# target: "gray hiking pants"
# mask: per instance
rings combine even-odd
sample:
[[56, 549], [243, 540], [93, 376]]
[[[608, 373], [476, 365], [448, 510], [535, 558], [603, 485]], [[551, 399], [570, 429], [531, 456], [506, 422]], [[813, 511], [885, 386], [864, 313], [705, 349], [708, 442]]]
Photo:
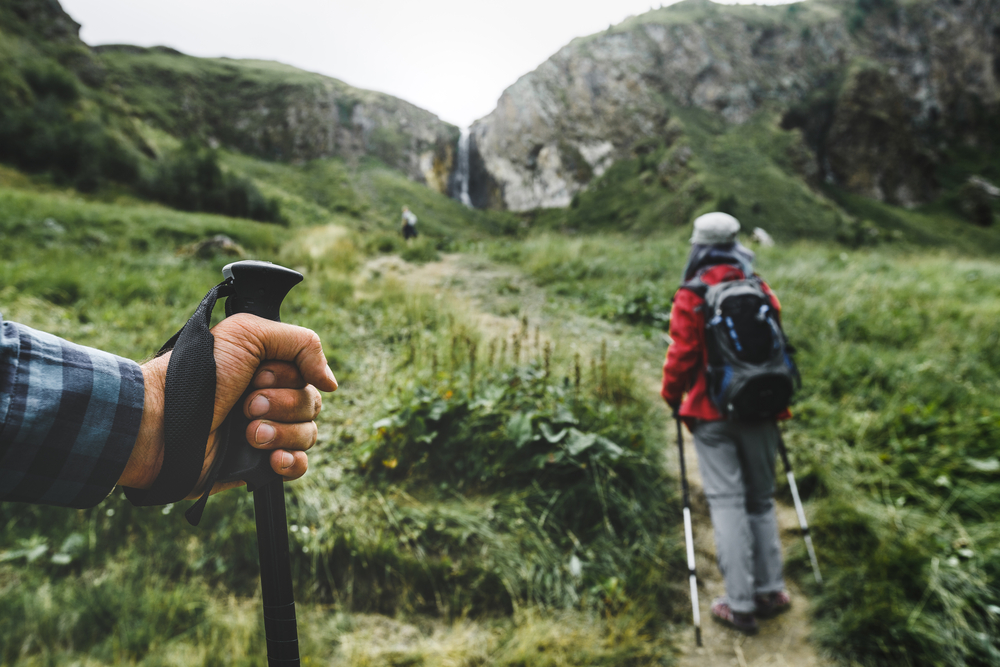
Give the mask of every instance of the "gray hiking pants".
[[777, 424], [773, 421], [750, 423], [719, 421], [705, 421], [696, 423], [693, 433], [703, 485], [709, 504], [714, 531], [718, 564], [723, 576], [730, 607], [734, 612], [749, 613], [755, 610], [754, 595], [784, 590], [781, 548], [773, 498], [775, 490], [775, 461], [779, 436]]

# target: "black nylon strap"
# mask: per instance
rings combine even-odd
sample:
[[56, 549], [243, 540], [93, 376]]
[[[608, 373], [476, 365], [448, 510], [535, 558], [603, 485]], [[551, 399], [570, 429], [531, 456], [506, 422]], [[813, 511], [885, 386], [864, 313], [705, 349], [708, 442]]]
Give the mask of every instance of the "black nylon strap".
[[[160, 473], [150, 488], [145, 490], [126, 488], [124, 493], [131, 503], [138, 506], [161, 505], [182, 500], [192, 491], [200, 476], [213, 417], [216, 386], [216, 368], [214, 356], [214, 338], [209, 329], [213, 310], [217, 299], [233, 294], [232, 282], [228, 280], [214, 287], [205, 297], [189, 321], [159, 350], [157, 357], [172, 349], [166, 376], [164, 404], [164, 458]], [[208, 491], [219, 467], [214, 464], [207, 485]], [[208, 494], [197, 503], [199, 518]], [[228, 442], [227, 433], [221, 433], [220, 446], [224, 447]], [[224, 458], [224, 451], [219, 451], [215, 460], [216, 464]]]

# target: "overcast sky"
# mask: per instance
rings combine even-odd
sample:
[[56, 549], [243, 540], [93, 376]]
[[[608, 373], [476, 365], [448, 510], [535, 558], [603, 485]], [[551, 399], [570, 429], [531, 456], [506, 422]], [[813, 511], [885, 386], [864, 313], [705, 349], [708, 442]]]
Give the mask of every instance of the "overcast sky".
[[275, 60], [334, 77], [354, 86], [389, 93], [435, 113], [444, 120], [463, 127], [492, 111], [500, 94], [520, 76], [531, 71], [574, 37], [595, 33], [654, 6], [647, 0], [513, 0], [484, 2], [472, 0], [66, 0], [60, 0], [65, 10], [82, 25], [81, 38], [90, 45], [121, 43], [144, 46], [165, 45], [191, 55]]

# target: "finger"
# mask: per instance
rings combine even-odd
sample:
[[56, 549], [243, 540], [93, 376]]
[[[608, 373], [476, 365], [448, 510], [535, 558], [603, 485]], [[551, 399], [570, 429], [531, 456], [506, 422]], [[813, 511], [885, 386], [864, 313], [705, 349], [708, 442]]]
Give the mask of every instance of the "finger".
[[246, 429], [246, 437], [248, 442], [257, 449], [282, 449], [304, 451], [309, 449], [316, 443], [318, 432], [315, 422], [311, 421], [295, 423], [283, 423], [264, 420], [253, 420]]
[[308, 456], [305, 452], [299, 451], [292, 452], [280, 450], [271, 453], [270, 460], [272, 469], [278, 474], [287, 480], [293, 480], [302, 477], [306, 472], [308, 468]]
[[301, 389], [267, 389], [251, 392], [244, 402], [244, 415], [249, 419], [266, 419], [285, 423], [310, 421], [316, 418], [322, 406], [322, 397], [319, 391], [310, 384]]
[[244, 313], [240, 313], [225, 319], [216, 327], [253, 338], [259, 347], [260, 359], [294, 362], [307, 382], [324, 391], [336, 391], [337, 381], [325, 358], [319, 336], [311, 330], [293, 325], [275, 322]]
[[297, 367], [290, 362], [278, 361], [265, 361], [258, 368], [251, 383], [251, 388], [287, 388], [300, 389], [308, 385]]

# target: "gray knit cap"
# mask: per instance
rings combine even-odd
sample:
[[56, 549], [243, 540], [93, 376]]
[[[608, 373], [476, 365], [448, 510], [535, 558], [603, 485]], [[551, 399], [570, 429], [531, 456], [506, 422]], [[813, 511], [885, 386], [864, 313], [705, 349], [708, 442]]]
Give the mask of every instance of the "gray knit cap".
[[694, 221], [694, 230], [690, 243], [709, 245], [726, 244], [735, 242], [740, 228], [740, 222], [731, 215], [721, 212], [711, 212], [698, 217]]

